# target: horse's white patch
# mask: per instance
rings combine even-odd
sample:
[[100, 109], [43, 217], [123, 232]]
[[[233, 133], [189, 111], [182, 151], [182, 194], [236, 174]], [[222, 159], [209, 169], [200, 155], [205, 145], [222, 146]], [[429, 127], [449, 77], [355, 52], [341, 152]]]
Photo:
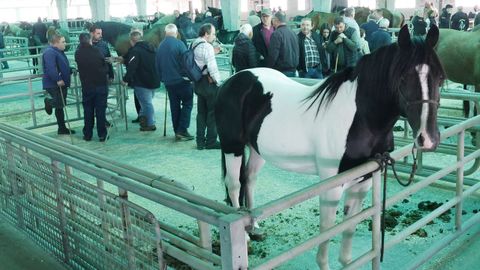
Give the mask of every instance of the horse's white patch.
[[326, 109], [323, 105], [316, 117], [317, 105], [307, 110], [312, 100], [303, 101], [314, 89], [318, 88], [319, 84], [312, 86], [305, 86], [283, 76], [280, 72], [269, 69], [257, 69], [252, 71], [258, 76], [266, 92], [272, 92], [272, 112], [264, 118], [257, 140], [260, 154], [266, 161], [280, 168], [297, 172], [317, 175], [322, 171], [321, 179], [335, 175], [338, 171], [339, 164], [345, 150], [347, 136], [357, 109], [355, 102], [357, 83], [348, 81], [341, 86], [336, 96]]
[[[423, 143], [423, 147], [428, 149], [432, 148], [434, 144], [429, 135], [427, 131], [427, 124], [429, 112], [429, 103], [422, 103], [422, 110], [420, 118], [420, 126], [419, 130], [416, 135], [416, 139], [421, 135], [424, 139]], [[416, 70], [418, 74], [421, 86], [422, 94], [422, 100], [429, 100], [428, 76], [429, 70], [429, 65], [423, 64], [416, 66]]]

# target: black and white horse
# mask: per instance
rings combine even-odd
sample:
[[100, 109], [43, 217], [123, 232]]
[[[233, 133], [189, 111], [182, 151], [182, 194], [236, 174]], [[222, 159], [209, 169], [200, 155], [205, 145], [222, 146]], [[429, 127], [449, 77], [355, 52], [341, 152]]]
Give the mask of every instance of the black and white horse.
[[[291, 80], [275, 70], [263, 68], [247, 70], [235, 74], [221, 86], [217, 98], [215, 115], [221, 144], [225, 183], [229, 199], [234, 207], [246, 206], [253, 208], [253, 190], [257, 174], [266, 161], [280, 168], [302, 173], [318, 175], [321, 181], [365, 162], [377, 153], [393, 150], [393, 126], [400, 116], [406, 117], [412, 129], [416, 146], [423, 150], [434, 150], [439, 142], [439, 133], [437, 125], [437, 111], [439, 103], [439, 87], [444, 81], [444, 71], [433, 48], [438, 40], [439, 32], [435, 26], [431, 28], [425, 40], [411, 39], [407, 27], [403, 27], [399, 34], [398, 43], [384, 47], [362, 58], [355, 68], [348, 68], [313, 86], [306, 86]], [[347, 185], [337, 187], [320, 195], [320, 229], [325, 230], [334, 225], [337, 206], [344, 190], [346, 194], [344, 213], [346, 219], [361, 211], [362, 202], [371, 185], [371, 178], [365, 180], [359, 179]], [[355, 226], [344, 232], [340, 260], [343, 265], [351, 261], [351, 242]], [[322, 269], [328, 269], [328, 241], [320, 245], [316, 261]], [[246, 145], [249, 149], [248, 163], [244, 165]]]

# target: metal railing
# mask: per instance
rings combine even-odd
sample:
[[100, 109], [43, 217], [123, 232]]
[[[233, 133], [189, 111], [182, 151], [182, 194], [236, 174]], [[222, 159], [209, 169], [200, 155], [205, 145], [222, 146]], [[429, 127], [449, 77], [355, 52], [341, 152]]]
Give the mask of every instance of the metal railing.
[[[373, 217], [372, 247], [345, 268], [356, 269], [372, 260], [372, 269], [379, 269], [380, 239], [380, 174], [377, 163], [372, 161], [266, 204], [247, 212], [239, 211], [186, 190], [171, 180], [121, 164], [91, 152], [63, 142], [4, 124], [0, 124], [0, 213], [73, 268], [78, 269], [92, 268], [101, 269], [154, 269], [163, 267], [165, 253], [198, 269], [271, 269], [333, 237], [352, 225]], [[317, 235], [256, 265], [249, 265], [244, 228], [317, 196], [321, 193], [360, 177], [373, 171], [372, 205], [358, 214]], [[411, 269], [421, 264], [441, 248], [480, 221], [480, 212], [462, 223], [462, 200], [480, 189], [480, 182], [468, 188], [463, 186], [463, 173], [465, 164], [479, 157], [480, 149], [464, 156], [464, 138], [465, 130], [480, 123], [480, 115], [442, 131], [441, 140], [458, 135], [457, 162], [445, 167], [388, 198], [386, 202], [387, 207], [422, 189], [453, 171], [457, 173], [456, 195], [440, 207], [388, 240], [385, 245], [387, 251], [418, 229], [451, 208], [455, 207], [455, 231], [436, 244], [423, 255], [418, 256], [412, 264]], [[200, 221], [200, 236], [196, 236], [165, 222], [160, 222], [153, 214], [132, 201], [130, 197], [140, 198], [163, 208], [167, 207]], [[220, 256], [212, 251], [211, 238], [207, 224], [217, 227], [220, 235]], [[398, 161], [411, 153], [411, 144], [393, 152], [392, 156]]]

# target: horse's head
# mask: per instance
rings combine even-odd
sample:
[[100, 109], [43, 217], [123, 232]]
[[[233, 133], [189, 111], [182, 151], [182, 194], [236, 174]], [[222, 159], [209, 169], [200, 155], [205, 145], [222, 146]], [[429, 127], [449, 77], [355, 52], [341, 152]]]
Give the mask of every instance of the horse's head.
[[411, 40], [408, 29], [405, 25], [401, 30], [398, 37], [399, 55], [399, 68], [395, 70], [400, 76], [396, 75], [397, 79], [398, 103], [401, 115], [405, 117], [412, 128], [416, 146], [423, 150], [435, 150], [439, 142], [440, 137], [437, 122], [437, 113], [440, 99], [439, 88], [442, 84], [445, 77], [444, 71], [434, 49], [439, 37], [439, 31], [437, 27], [433, 26], [429, 31], [425, 40]]

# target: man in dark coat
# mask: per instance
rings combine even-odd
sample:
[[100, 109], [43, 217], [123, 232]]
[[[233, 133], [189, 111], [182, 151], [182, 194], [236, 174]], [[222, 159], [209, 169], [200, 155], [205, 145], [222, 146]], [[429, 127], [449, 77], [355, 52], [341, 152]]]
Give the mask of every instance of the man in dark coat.
[[47, 27], [45, 23], [43, 23], [40, 17], [38, 17], [37, 22], [33, 25], [32, 32], [36, 40], [37, 46], [39, 46], [43, 44], [47, 44], [48, 42], [46, 32], [47, 34]]
[[274, 31], [274, 27], [272, 25], [272, 11], [268, 8], [264, 8], [261, 12], [261, 23], [253, 27], [253, 35], [252, 40], [255, 47], [260, 56], [259, 66], [263, 67], [267, 67], [267, 62], [269, 51], [268, 49], [270, 44], [270, 40], [271, 36]]
[[274, 14], [272, 22], [275, 28], [275, 32], [272, 33], [269, 50], [267, 66], [283, 73], [289, 77], [296, 77], [296, 71], [299, 61], [299, 47], [297, 35], [292, 30], [286, 26], [286, 15], [282, 10]]
[[298, 33], [299, 47], [299, 63], [297, 68], [299, 73], [299, 76], [303, 78], [315, 78], [319, 79], [323, 78], [322, 70], [324, 66], [327, 66], [327, 59], [325, 58], [326, 54], [324, 52], [325, 49], [322, 44], [320, 37], [316, 32], [312, 32], [312, 23], [311, 18], [304, 17], [301, 22], [301, 32]]
[[80, 44], [75, 54], [75, 62], [76, 60], [82, 87], [82, 101], [84, 112], [84, 118], [83, 139], [86, 141], [91, 141], [93, 134], [93, 127], [95, 122], [94, 118], [96, 117], [97, 127], [97, 134], [101, 143], [107, 139], [107, 130], [105, 122], [105, 116], [107, 105], [108, 88], [107, 73], [108, 68], [103, 55], [96, 47], [92, 46], [92, 41], [89, 33], [81, 33], [79, 37]]
[[232, 63], [234, 67], [236, 72], [238, 72], [244, 69], [253, 68], [258, 66], [258, 59], [256, 50], [251, 39], [253, 35], [252, 28], [251, 24], [245, 24], [240, 27], [240, 31], [239, 35], [235, 38], [233, 51], [232, 54]]
[[61, 34], [56, 33], [50, 36], [50, 46], [47, 47], [43, 53], [42, 57], [43, 59], [42, 64], [44, 73], [42, 79], [42, 86], [47, 92], [51, 96], [44, 99], [45, 109], [48, 115], [52, 114], [52, 109], [55, 108], [55, 114], [58, 127], [57, 134], [61, 135], [66, 134], [74, 134], [75, 131], [67, 128], [65, 124], [65, 117], [63, 109], [66, 105], [67, 89], [70, 85], [71, 79], [71, 71], [69, 62], [64, 52], [66, 46], [65, 39]]
[[454, 14], [452, 15], [451, 20], [451, 29], [459, 30], [461, 31], [465, 31], [468, 29], [469, 25], [469, 21], [467, 13], [463, 12], [463, 7], [460, 6], [456, 8], [458, 11]]
[[364, 29], [365, 33], [365, 39], [368, 43], [369, 44], [369, 48], [371, 48], [371, 42], [372, 34], [376, 31], [377, 31], [379, 27], [378, 24], [379, 20], [383, 18], [383, 11], [380, 9], [375, 9], [368, 17], [368, 21], [360, 26], [361, 29]]
[[167, 90], [170, 103], [171, 117], [176, 140], [179, 141], [185, 141], [195, 139], [188, 131], [191, 117], [191, 113], [193, 106], [193, 90], [191, 82], [183, 78], [179, 60], [179, 56], [187, 50], [186, 46], [181, 40], [177, 39], [178, 30], [175, 24], [168, 24], [165, 28], [165, 38], [160, 44], [156, 53], [156, 65], [160, 80], [164, 83]]
[[355, 29], [347, 26], [344, 22], [343, 17], [336, 17], [334, 21], [335, 29], [330, 36], [330, 40], [327, 46], [327, 51], [332, 54], [334, 62], [331, 63], [331, 66], [334, 72], [339, 71], [347, 67], [352, 67], [356, 65], [357, 58], [357, 49], [359, 46], [359, 35], [355, 34]]
[[133, 29], [130, 34], [130, 41], [132, 48], [128, 54], [128, 58], [125, 60], [127, 63], [127, 71], [123, 79], [123, 83], [128, 85], [134, 89], [134, 92], [138, 99], [141, 107], [139, 119], [140, 125], [140, 131], [155, 131], [156, 129], [154, 117], [154, 109], [152, 101], [154, 95], [154, 91], [160, 86], [160, 80], [156, 70], [156, 57], [155, 48], [147, 42], [142, 40], [143, 32], [138, 29]]
[[[104, 59], [112, 57], [107, 43], [102, 39], [103, 33], [103, 29], [98, 26], [94, 24], [89, 30], [90, 30], [90, 34], [92, 39], [92, 46], [96, 47], [101, 53], [103, 55]], [[108, 77], [110, 81], [113, 81], [114, 77], [113, 67], [110, 61], [107, 63], [108, 69]]]
[[439, 21], [439, 28], [443, 28], [447, 29], [451, 27], [450, 26], [451, 15], [453, 7], [451, 4], [447, 4], [442, 10]]
[[390, 23], [388, 19], [384, 18], [379, 21], [379, 29], [375, 32], [372, 35], [371, 44], [373, 45], [369, 48], [372, 52], [377, 49], [381, 47], [390, 45], [392, 42], [392, 38], [391, 33], [388, 32], [388, 27]]

